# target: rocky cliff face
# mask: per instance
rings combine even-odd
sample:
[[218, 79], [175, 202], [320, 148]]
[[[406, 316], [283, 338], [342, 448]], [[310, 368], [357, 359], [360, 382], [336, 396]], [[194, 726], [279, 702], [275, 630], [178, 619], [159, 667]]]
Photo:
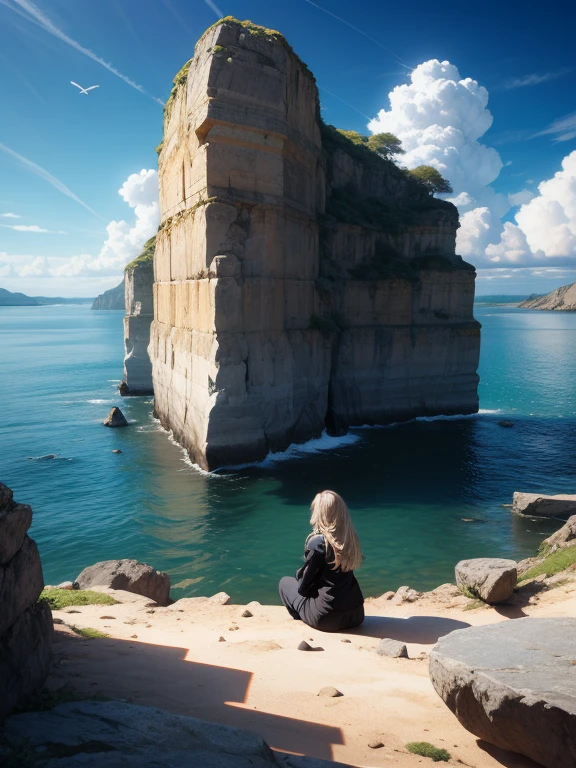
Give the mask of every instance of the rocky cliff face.
[[454, 206], [435, 199], [392, 163], [350, 142], [320, 120], [316, 80], [278, 33], [227, 18], [207, 31], [196, 46], [194, 57], [177, 77], [167, 108], [159, 160], [161, 219], [155, 254], [154, 316], [150, 347], [157, 414], [197, 463], [206, 468], [252, 460], [317, 435], [325, 428], [341, 434], [351, 425], [380, 424], [426, 414], [476, 412], [479, 326], [472, 318], [475, 271], [454, 253], [458, 217]]
[[26, 535], [32, 519], [32, 511], [30, 506], [14, 503], [11, 489], [0, 483], [0, 722], [18, 705], [22, 703], [43, 684], [49, 669], [53, 628], [52, 615], [47, 604], [37, 602], [44, 585], [40, 558], [35, 542]]
[[94, 299], [91, 309], [95, 310], [117, 310], [124, 309], [124, 294], [125, 288], [124, 281], [114, 288], [108, 290]]
[[144, 395], [153, 393], [152, 368], [148, 352], [148, 347], [150, 340], [150, 326], [153, 319], [153, 263], [155, 244], [155, 236], [146, 243], [140, 256], [125, 268], [125, 299], [126, 315], [124, 319], [124, 330], [125, 350], [123, 382], [129, 390], [122, 388], [123, 394]]
[[544, 296], [534, 296], [530, 297], [518, 305], [521, 308], [547, 310], [576, 311], [576, 283], [561, 287]]

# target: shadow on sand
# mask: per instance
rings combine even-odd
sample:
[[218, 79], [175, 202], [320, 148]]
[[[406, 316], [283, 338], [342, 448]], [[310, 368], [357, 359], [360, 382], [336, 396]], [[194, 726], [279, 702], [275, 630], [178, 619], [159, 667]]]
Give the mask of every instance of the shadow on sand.
[[398, 618], [374, 616], [366, 616], [362, 626], [346, 632], [348, 634], [378, 638], [389, 638], [404, 642], [434, 645], [439, 638], [456, 630], [463, 629], [469, 627], [468, 623], [452, 619], [433, 616], [413, 616], [405, 618]]

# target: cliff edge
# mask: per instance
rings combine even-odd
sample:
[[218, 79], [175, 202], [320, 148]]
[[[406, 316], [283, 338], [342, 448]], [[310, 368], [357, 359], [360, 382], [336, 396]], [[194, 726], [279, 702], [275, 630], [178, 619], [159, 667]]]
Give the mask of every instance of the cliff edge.
[[475, 270], [455, 255], [456, 207], [430, 196], [426, 189], [401, 169], [321, 122], [316, 80], [279, 33], [226, 17], [208, 30], [196, 45], [194, 56], [179, 73], [165, 111], [164, 138], [159, 150], [161, 224], [156, 241], [153, 321], [149, 351], [152, 362], [156, 413], [197, 463], [205, 469], [254, 460], [320, 434], [325, 429], [340, 435], [353, 425], [382, 424], [423, 415], [476, 412], [480, 326], [472, 317]]
[[548, 294], [543, 296], [532, 296], [519, 304], [518, 308], [547, 310], [576, 311], [576, 283], [560, 287]]
[[123, 280], [119, 285], [102, 293], [94, 299], [91, 309], [94, 310], [115, 310], [124, 309], [124, 293], [125, 289]]
[[120, 389], [123, 394], [136, 395], [144, 395], [153, 394], [152, 368], [148, 352], [148, 347], [150, 340], [150, 328], [153, 317], [153, 263], [156, 237], [152, 237], [146, 242], [140, 255], [126, 266], [124, 284], [126, 314], [124, 318], [124, 334], [125, 350], [123, 384]]

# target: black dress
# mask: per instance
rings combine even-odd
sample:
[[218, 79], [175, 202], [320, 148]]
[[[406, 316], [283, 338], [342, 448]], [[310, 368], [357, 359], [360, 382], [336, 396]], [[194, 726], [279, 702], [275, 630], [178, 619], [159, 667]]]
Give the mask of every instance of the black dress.
[[307, 542], [305, 552], [305, 564], [297, 571], [296, 578], [288, 577], [282, 578], [279, 584], [279, 593], [283, 603], [293, 618], [300, 619], [310, 626], [321, 631], [333, 632], [359, 626], [364, 618], [364, 599], [358, 583], [352, 571], [344, 572], [340, 567], [333, 569], [333, 554], [322, 535], [314, 535]]

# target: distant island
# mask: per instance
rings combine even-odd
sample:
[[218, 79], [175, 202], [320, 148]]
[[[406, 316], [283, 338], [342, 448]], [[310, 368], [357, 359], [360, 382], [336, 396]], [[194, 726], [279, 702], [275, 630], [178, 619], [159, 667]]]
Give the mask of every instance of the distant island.
[[538, 295], [534, 294], [528, 297], [526, 300], [519, 304], [519, 308], [545, 310], [572, 311], [576, 311], [576, 282], [568, 285], [558, 288], [546, 295]]
[[37, 306], [61, 304], [87, 304], [93, 301], [93, 298], [74, 298], [52, 297], [39, 296], [31, 297], [19, 292], [11, 292], [0, 287], [0, 306]]
[[514, 306], [518, 305], [529, 297], [525, 295], [483, 295], [481, 296], [476, 296], [474, 302], [477, 305], [510, 305]]
[[92, 310], [125, 310], [125, 294], [124, 279], [119, 285], [106, 291], [95, 298], [92, 304]]

